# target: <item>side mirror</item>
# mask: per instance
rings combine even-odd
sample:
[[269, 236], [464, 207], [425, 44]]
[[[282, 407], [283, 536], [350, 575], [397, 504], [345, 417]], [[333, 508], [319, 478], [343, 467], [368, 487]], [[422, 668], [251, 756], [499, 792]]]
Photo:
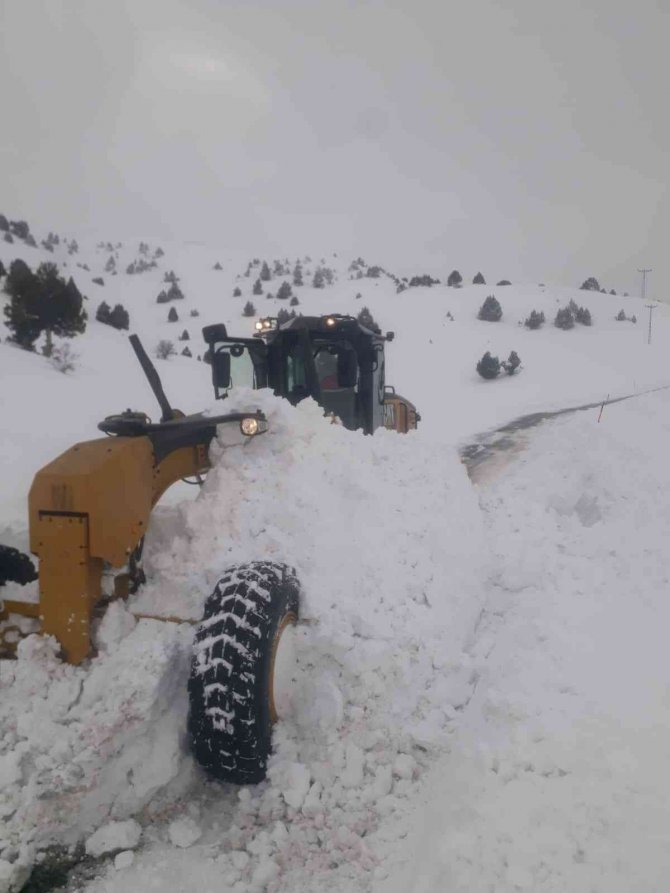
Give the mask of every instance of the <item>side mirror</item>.
[[216, 390], [225, 390], [230, 387], [231, 377], [231, 356], [227, 351], [220, 349], [211, 355], [212, 375], [213, 384]]
[[337, 372], [338, 386], [344, 388], [351, 388], [356, 387], [358, 371], [358, 366], [356, 354], [353, 350], [347, 350], [342, 352], [338, 355], [337, 366]]
[[228, 339], [226, 327], [223, 323], [206, 326], [202, 329], [202, 334], [206, 343], [210, 345], [218, 341], [224, 341]]
[[393, 341], [395, 336], [395, 333], [389, 330], [386, 334], [386, 340], [389, 342]]

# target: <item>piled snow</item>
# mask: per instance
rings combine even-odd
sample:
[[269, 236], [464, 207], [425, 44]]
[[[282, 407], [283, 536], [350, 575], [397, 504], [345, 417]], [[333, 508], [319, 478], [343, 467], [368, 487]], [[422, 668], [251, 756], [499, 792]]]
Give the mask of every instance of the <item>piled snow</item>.
[[86, 840], [85, 850], [88, 856], [99, 857], [117, 851], [131, 850], [138, 845], [141, 835], [141, 827], [135, 820], [130, 819], [122, 822], [111, 822], [101, 827]]
[[[241, 850], [252, 856], [238, 876], [268, 884], [275, 873], [297, 890], [307, 868], [354, 880], [378, 863], [376, 833], [383, 819], [406, 808], [421, 771], [436, 751], [470, 681], [459, 660], [481, 608], [481, 522], [476, 500], [455, 452], [438, 454], [419, 434], [405, 438], [384, 431], [372, 439], [330, 423], [311, 400], [295, 408], [266, 392], [239, 392], [226, 409], [259, 407], [268, 415], [269, 432], [243, 444], [223, 426], [220, 440], [212, 445], [213, 468], [198, 499], [158, 515], [146, 549], [150, 582], [129, 605], [130, 611], [200, 618], [204, 601], [224, 567], [263, 557], [296, 566], [305, 593], [296, 637], [299, 664], [290, 713], [277, 727], [268, 783], [241, 793], [230, 830], [222, 836], [217, 859]], [[127, 609], [118, 604], [109, 611], [97, 635], [100, 654], [86, 670], [60, 664], [49, 641], [33, 637], [21, 644], [20, 659], [3, 677], [1, 754], [20, 754], [21, 776], [14, 756], [9, 756], [3, 793], [9, 818], [0, 836], [0, 854], [7, 859], [29, 860], [34, 847], [53, 840], [70, 843], [102, 822], [138, 814], [170, 781], [189, 772], [190, 759], [184, 751], [185, 694], [191, 627], [145, 620], [135, 624]], [[194, 829], [179, 825], [167, 833], [178, 847], [195, 843]]]

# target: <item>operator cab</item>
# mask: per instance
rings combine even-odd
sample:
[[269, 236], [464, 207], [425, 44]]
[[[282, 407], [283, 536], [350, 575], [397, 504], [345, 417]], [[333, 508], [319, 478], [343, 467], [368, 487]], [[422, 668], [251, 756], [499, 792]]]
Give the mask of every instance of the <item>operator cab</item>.
[[242, 360], [246, 361], [247, 370], [252, 370], [251, 379], [243, 381], [258, 389], [268, 387], [295, 405], [307, 397], [315, 399], [327, 414], [333, 414], [349, 429], [370, 433], [386, 425], [385, 343], [393, 339], [393, 333], [382, 334], [366, 328], [353, 317], [333, 314], [320, 317], [294, 317], [280, 326], [272, 319], [261, 319], [256, 325], [257, 332], [254, 338], [234, 338], [228, 335], [224, 325], [206, 326], [202, 333], [209, 346], [207, 356], [211, 364], [216, 398], [224, 398], [232, 384], [241, 382], [236, 372]]

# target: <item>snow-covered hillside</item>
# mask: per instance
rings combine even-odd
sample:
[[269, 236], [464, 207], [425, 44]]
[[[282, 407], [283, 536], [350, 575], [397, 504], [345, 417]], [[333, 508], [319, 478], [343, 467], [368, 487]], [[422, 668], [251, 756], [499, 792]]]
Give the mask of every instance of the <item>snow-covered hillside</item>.
[[[512, 462], [473, 487], [459, 458], [459, 447], [522, 414], [600, 401], [670, 384], [670, 318], [663, 307], [655, 311], [653, 344], [649, 345], [642, 301], [550, 285], [419, 287], [399, 292], [390, 276], [351, 278], [350, 258], [323, 258], [336, 275], [331, 287], [294, 286], [300, 313], [357, 313], [366, 305], [382, 328], [397, 332], [387, 351], [387, 381], [416, 403], [424, 421], [406, 438], [382, 431], [370, 439], [330, 424], [310, 400], [294, 408], [266, 393], [236, 388], [227, 405], [265, 410], [271, 429], [243, 450], [213, 448], [214, 468], [198, 495], [174, 487], [154, 515], [145, 553], [149, 582], [127, 606], [113, 604], [97, 629], [98, 656], [82, 669], [64, 666], [45, 639], [26, 639], [17, 662], [0, 662], [0, 891], [14, 889], [47, 843], [74, 845], [101, 829], [90, 853], [128, 850], [117, 862], [103, 858], [70, 887], [104, 893], [129, 889], [275, 891], [616, 891], [663, 889], [670, 818], [662, 775], [670, 738], [667, 732], [666, 580], [668, 391], [595, 411], [560, 418], [515, 440]], [[56, 261], [87, 297], [88, 329], [71, 343], [78, 357], [74, 372], [61, 374], [43, 357], [0, 342], [1, 428], [0, 541], [27, 548], [26, 496], [35, 470], [71, 444], [97, 435], [96, 422], [129, 406], [158, 416], [158, 408], [124, 334], [94, 320], [99, 302], [122, 303], [151, 355], [160, 339], [176, 340], [187, 328], [192, 356], [155, 361], [173, 405], [188, 411], [215, 406], [199, 329], [214, 321], [247, 336], [256, 319], [241, 316], [248, 299], [266, 316], [289, 303], [251, 294], [259, 267], [244, 275], [248, 260], [202, 246], [162, 244], [155, 268], [129, 275], [123, 271], [139, 257], [137, 246], [45, 249], [0, 241], [2, 263]], [[192, 627], [133, 618], [131, 610], [196, 618], [223, 567], [259, 557], [295, 564], [306, 594], [296, 644], [300, 668], [290, 714], [278, 724], [268, 782], [240, 791], [208, 781], [196, 770], [185, 746], [186, 676]], [[484, 382], [474, 369], [485, 350], [505, 358], [514, 349], [523, 360], [520, 373]], [[590, 309], [594, 325], [561, 332], [551, 324], [557, 309], [572, 300]], [[157, 304], [168, 271], [177, 274], [185, 299]], [[476, 311], [494, 293], [504, 309], [499, 323], [480, 322]], [[545, 312], [547, 324], [536, 332], [522, 326], [531, 309]], [[306, 284], [322, 260], [303, 261]], [[288, 274], [263, 284], [273, 294]], [[638, 324], [613, 319], [622, 307]], [[116, 277], [104, 269], [116, 255]], [[166, 321], [174, 305], [180, 321]]]

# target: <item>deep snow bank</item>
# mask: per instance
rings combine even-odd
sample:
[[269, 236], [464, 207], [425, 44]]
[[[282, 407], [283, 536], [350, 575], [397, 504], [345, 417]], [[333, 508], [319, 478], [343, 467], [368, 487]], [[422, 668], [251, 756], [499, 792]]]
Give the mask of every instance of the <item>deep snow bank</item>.
[[[239, 438], [223, 427], [212, 451], [214, 466], [197, 500], [157, 513], [147, 545], [147, 568], [151, 581], [128, 608], [142, 612], [197, 617], [218, 575], [228, 565], [264, 557], [295, 565], [304, 589], [302, 622], [297, 633], [298, 672], [292, 708], [278, 727], [269, 781], [241, 797], [229, 833], [217, 836], [222, 871], [236, 872], [241, 884], [259, 872], [297, 889], [317, 870], [351, 879], [377, 866], [384, 843], [374, 837], [382, 818], [402, 812], [463, 694], [461, 654], [479, 613], [481, 601], [481, 532], [478, 506], [457, 455], [423, 442], [420, 433], [405, 438], [383, 431], [371, 438], [330, 423], [310, 400], [295, 408], [265, 392], [242, 392], [225, 409], [260, 407], [269, 417], [270, 431], [242, 445], [224, 445]], [[101, 653], [86, 670], [59, 665], [48, 642], [32, 639], [23, 644], [17, 664], [3, 664], [0, 751], [7, 767], [2, 776], [5, 818], [0, 845], [4, 860], [30, 862], [33, 847], [47, 840], [74, 840], [108, 819], [137, 814], [171, 779], [188, 777], [190, 759], [184, 754], [185, 687], [190, 627], [134, 620], [124, 605], [109, 610], [98, 636]], [[232, 855], [241, 849], [252, 855], [242, 869]]]
[[416, 830], [397, 861], [404, 867], [382, 893], [495, 890], [504, 893], [523, 890], [551, 893], [599, 891], [655, 893], [666, 888], [670, 834], [670, 784], [666, 767], [670, 750], [668, 551], [670, 532], [670, 467], [666, 458], [670, 421], [670, 395], [662, 392], [605, 408], [600, 424], [597, 410], [559, 419], [537, 429], [531, 443], [499, 481], [483, 490], [481, 498], [495, 571], [487, 608], [469, 655], [481, 679], [447, 755], [434, 768], [417, 814]]

